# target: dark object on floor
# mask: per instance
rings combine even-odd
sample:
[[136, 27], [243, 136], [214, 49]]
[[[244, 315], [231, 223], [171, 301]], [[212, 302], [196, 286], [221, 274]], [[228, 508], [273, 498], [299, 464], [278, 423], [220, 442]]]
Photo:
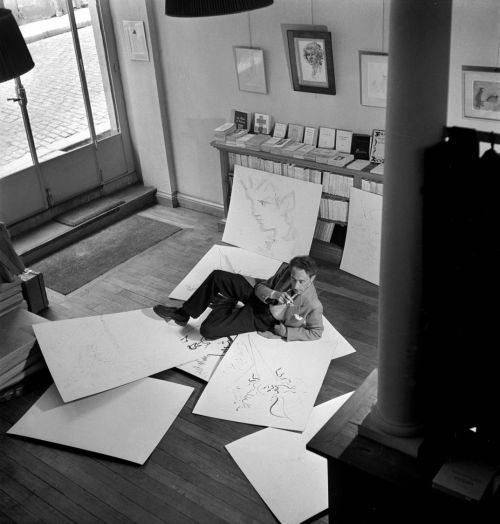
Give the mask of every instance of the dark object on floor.
[[339, 224], [335, 224], [332, 237], [331, 242], [343, 248], [345, 244], [347, 230], [347, 226]]
[[170, 306], [158, 305], [153, 307], [154, 313], [165, 320], [174, 320], [175, 323], [181, 326], [186, 326], [189, 320], [189, 315], [183, 315], [179, 310], [180, 308]]
[[22, 294], [28, 305], [28, 309], [30, 312], [37, 313], [48, 307], [48, 301], [44, 281], [43, 274], [27, 268], [20, 276], [22, 283]]
[[54, 221], [70, 226], [74, 227], [108, 212], [113, 212], [118, 210], [119, 206], [125, 202], [122, 200], [118, 201], [114, 199], [105, 197], [87, 203], [72, 210], [62, 214], [54, 218]]
[[67, 247], [32, 265], [32, 269], [43, 273], [46, 286], [62, 294], [70, 293], [116, 266], [179, 231], [181, 228], [167, 223], [147, 218], [138, 215], [134, 215], [118, 222], [72, 245]]

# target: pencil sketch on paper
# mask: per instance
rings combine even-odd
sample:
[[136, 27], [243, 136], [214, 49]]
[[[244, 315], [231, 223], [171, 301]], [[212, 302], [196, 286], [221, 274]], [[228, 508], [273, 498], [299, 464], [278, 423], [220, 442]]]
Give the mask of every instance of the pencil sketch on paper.
[[214, 245], [209, 250], [189, 273], [172, 292], [169, 297], [174, 299], [187, 300], [191, 295], [203, 282], [213, 270], [222, 270], [231, 272], [254, 278], [266, 279], [273, 275], [280, 266], [280, 262], [278, 261], [241, 248], [230, 246]]
[[218, 418], [252, 424], [302, 431], [306, 424], [323, 379], [331, 359], [331, 349], [328, 345], [311, 342], [286, 342], [282, 340], [265, 338], [256, 333], [239, 334], [211, 377], [192, 413]]
[[233, 337], [224, 337], [214, 340], [210, 340], [202, 336], [199, 330], [201, 324], [211, 311], [209, 308], [206, 313], [194, 321], [191, 321], [178, 335], [178, 340], [185, 348], [188, 352], [192, 352], [193, 359], [182, 364], [176, 367], [208, 382], [220, 361], [231, 345], [233, 341]]
[[223, 241], [233, 244], [268, 257], [287, 262], [295, 255], [308, 253], [310, 249], [321, 197], [321, 185], [281, 176], [237, 165], [235, 168], [231, 199], [223, 237]]
[[382, 196], [351, 187], [347, 235], [340, 269], [351, 273], [377, 285], [379, 281], [381, 234]]

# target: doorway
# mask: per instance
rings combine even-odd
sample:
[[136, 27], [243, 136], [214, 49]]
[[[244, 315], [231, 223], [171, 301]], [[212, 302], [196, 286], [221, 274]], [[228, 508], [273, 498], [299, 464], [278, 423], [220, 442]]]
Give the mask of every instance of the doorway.
[[[52, 17], [45, 11], [38, 20], [33, 13], [33, 6], [36, 2], [9, 1], [17, 7], [13, 10], [36, 66], [20, 78], [28, 101], [27, 107], [30, 124], [26, 129], [16, 98], [16, 86], [14, 80], [0, 84], [0, 219], [8, 224], [13, 224], [48, 210], [77, 196], [129, 175], [134, 171], [131, 148], [110, 12], [107, 0], [74, 1], [70, 0], [48, 1], [48, 6], [44, 6], [44, 0], [37, 1], [40, 6], [56, 10]], [[22, 9], [23, 4], [30, 5], [31, 12]], [[28, 138], [30, 131], [31, 126], [32, 141]]]

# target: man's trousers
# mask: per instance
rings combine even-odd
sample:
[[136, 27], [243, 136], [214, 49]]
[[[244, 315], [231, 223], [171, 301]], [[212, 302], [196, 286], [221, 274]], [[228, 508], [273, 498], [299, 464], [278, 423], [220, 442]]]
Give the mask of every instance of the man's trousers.
[[[214, 270], [205, 280], [202, 284], [183, 305], [183, 309], [193, 318], [199, 317], [207, 307], [214, 305], [213, 309], [200, 327], [200, 333], [206, 338], [217, 338], [255, 331], [270, 331], [277, 322], [269, 311], [269, 306], [261, 301], [255, 296], [253, 287], [242, 275], [220, 270]], [[240, 308], [234, 307], [238, 301], [245, 305]]]

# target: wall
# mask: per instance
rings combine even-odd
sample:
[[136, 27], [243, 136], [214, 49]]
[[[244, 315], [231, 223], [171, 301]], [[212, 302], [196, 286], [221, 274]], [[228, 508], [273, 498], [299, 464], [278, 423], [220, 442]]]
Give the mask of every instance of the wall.
[[[158, 37], [158, 63], [155, 70], [163, 87], [156, 93], [148, 68], [137, 64], [122, 65], [125, 86], [137, 82], [142, 88], [128, 88], [127, 102], [132, 113], [131, 124], [135, 136], [138, 153], [145, 163], [154, 135], [171, 132], [171, 138], [170, 171], [159, 162], [157, 169], [141, 170], [146, 184], [157, 184], [175, 173], [179, 202], [183, 205], [217, 213], [223, 209], [218, 152], [209, 145], [214, 128], [228, 119], [232, 108], [271, 114], [279, 121], [328, 126], [370, 133], [374, 128], [385, 128], [385, 109], [360, 106], [359, 98], [359, 50], [388, 51], [390, 0], [276, 0], [272, 6], [247, 13], [195, 19], [172, 18], [164, 15], [164, 0], [141, 0], [137, 2], [110, 0], [113, 5], [120, 5], [118, 16], [128, 20], [132, 16], [141, 16], [141, 12], [134, 13], [134, 5], [145, 3], [150, 8], [151, 32]], [[449, 124], [491, 130], [491, 121], [461, 118], [461, 65], [498, 65], [499, 21], [499, 3], [495, 0], [454, 0], [454, 6], [450, 79]], [[280, 27], [281, 23], [326, 25], [332, 34], [335, 75], [337, 94], [333, 96], [292, 91]], [[232, 47], [237, 45], [263, 48], [265, 55], [268, 95], [238, 91]], [[168, 129], [161, 130], [156, 119], [145, 119], [143, 112], [156, 111], [158, 95], [168, 108]], [[148, 93], [154, 98], [149, 108]], [[116, 28], [120, 29], [121, 21], [116, 20]]]

